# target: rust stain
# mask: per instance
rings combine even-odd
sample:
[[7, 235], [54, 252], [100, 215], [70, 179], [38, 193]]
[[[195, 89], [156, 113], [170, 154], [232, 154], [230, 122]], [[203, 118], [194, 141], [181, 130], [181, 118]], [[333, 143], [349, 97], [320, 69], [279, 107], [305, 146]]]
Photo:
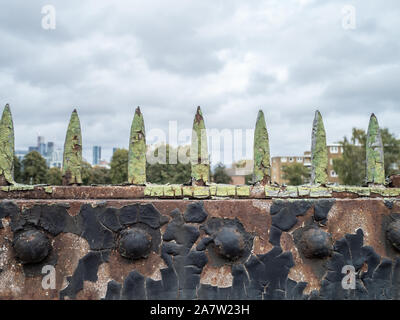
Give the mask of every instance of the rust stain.
[[110, 266], [106, 263], [102, 263], [99, 267], [97, 274], [98, 280], [95, 282], [88, 281], [84, 281], [83, 285], [83, 289], [77, 293], [76, 299], [81, 300], [99, 300], [105, 297], [107, 290], [107, 285], [109, 281], [109, 270]]
[[[69, 204], [68, 213], [75, 217], [79, 212], [82, 204], [89, 203], [95, 206], [100, 204], [116, 208], [137, 203], [141, 204], [152, 203], [162, 215], [169, 216], [170, 212], [178, 208], [182, 214], [186, 211], [187, 205], [194, 202], [203, 201], [204, 207], [209, 215], [208, 219], [212, 217], [238, 219], [247, 231], [253, 234], [254, 240], [252, 250], [253, 254], [265, 254], [274, 247], [268, 242], [271, 225], [270, 207], [273, 201], [264, 199], [183, 200], [173, 199], [169, 200], [155, 199], [124, 199], [125, 192], [136, 188], [117, 187], [109, 198], [101, 199], [105, 197], [110, 187], [98, 187], [96, 198], [89, 198], [95, 193], [91, 188], [79, 187], [80, 191], [74, 187], [53, 187], [58, 188], [58, 196], [68, 197], [78, 191], [78, 198], [40, 199], [18, 199], [13, 201], [22, 209], [39, 204]], [[1, 219], [5, 228], [0, 230], [0, 269], [0, 298], [5, 299], [58, 299], [58, 292], [67, 286], [66, 277], [73, 274], [79, 262], [90, 250], [86, 240], [74, 234], [63, 233], [52, 239], [52, 245], [58, 256], [56, 268], [56, 290], [43, 290], [41, 286], [42, 276], [26, 278], [21, 265], [15, 261], [11, 245], [13, 234], [10, 229], [10, 218]], [[349, 234], [354, 234], [360, 227], [364, 233], [364, 246], [372, 246], [381, 257], [389, 256], [385, 246], [385, 233], [382, 229], [383, 220], [388, 214], [400, 211], [400, 201], [395, 201], [391, 210], [386, 207], [382, 198], [339, 199], [338, 198], [329, 213], [327, 226], [322, 228], [331, 234], [334, 242]], [[108, 262], [99, 266], [97, 283], [85, 281], [83, 290], [78, 293], [77, 299], [102, 299], [105, 295], [108, 282], [112, 280], [122, 283], [129, 273], [136, 270], [144, 276], [156, 280], [161, 280], [160, 270], [167, 267], [159, 253], [152, 252], [147, 259], [133, 261], [121, 257], [117, 250], [112, 250]], [[292, 236], [293, 231], [312, 219], [313, 207], [303, 216], [297, 217], [298, 221], [289, 233], [283, 232], [281, 238], [281, 246], [283, 251], [292, 253], [296, 265], [290, 269], [289, 278], [295, 281], [309, 283], [304, 292], [308, 295], [311, 291], [320, 289], [321, 276], [313, 261], [302, 257], [298, 251]], [[201, 275], [201, 283], [221, 287], [232, 287], [231, 265], [217, 267], [206, 264]], [[200, 236], [194, 247], [207, 235], [200, 228]], [[163, 234], [167, 225], [160, 227]], [[362, 270], [366, 271], [366, 264]]]
[[297, 222], [292, 228], [292, 230], [296, 230], [297, 228], [302, 227], [306, 224], [306, 222], [311, 220], [312, 218], [313, 220], [314, 211], [314, 207], [312, 207], [302, 216], [298, 216], [296, 217], [298, 221]]
[[261, 235], [259, 236], [255, 236], [253, 242], [253, 251], [252, 249], [253, 254], [258, 254], [256, 255], [264, 254], [268, 252], [273, 249], [273, 245], [268, 241], [269, 237], [268, 235]]
[[124, 279], [134, 270], [146, 277], [152, 278], [157, 281], [161, 276], [159, 270], [166, 267], [166, 266], [160, 255], [153, 252], [150, 253], [147, 259], [131, 260], [122, 257], [117, 250], [113, 250], [110, 255], [109, 259], [110, 271], [110, 280], [113, 279], [119, 283], [123, 283]]
[[307, 286], [304, 291], [304, 294], [310, 294], [314, 290], [320, 290], [320, 281], [313, 271], [311, 266], [304, 262], [294, 242], [292, 235], [288, 233], [283, 232], [281, 236], [281, 246], [283, 251], [287, 251], [291, 252], [295, 263], [295, 266], [291, 268], [288, 277], [289, 278], [297, 282], [308, 282]]
[[68, 214], [71, 216], [77, 216], [79, 214], [82, 204], [78, 202], [74, 202], [68, 205], [70, 206], [67, 209]]
[[257, 199], [264, 199], [266, 198], [265, 193], [265, 189], [263, 185], [255, 185], [257, 186], [252, 186], [250, 189], [250, 198]]
[[163, 215], [169, 216], [169, 215], [173, 210], [178, 209], [182, 214], [185, 212], [187, 205], [193, 202], [194, 201], [184, 200], [161, 200], [155, 201], [147, 200], [152, 203], [158, 211]]
[[259, 209], [261, 208], [253, 206], [253, 200], [245, 200], [204, 200], [204, 206], [206, 210], [211, 216], [215, 217], [233, 219], [237, 218], [243, 225], [247, 231], [257, 235], [258, 234], [266, 235], [271, 225], [271, 216], [265, 212], [265, 208]]
[[369, 199], [368, 201], [356, 200], [351, 201], [349, 200], [337, 201], [330, 211], [328, 217], [328, 230], [332, 235], [333, 240], [336, 241], [342, 238], [347, 234], [354, 234], [356, 230], [362, 228], [364, 235], [364, 246], [372, 246], [377, 253], [382, 256], [387, 256], [384, 243], [384, 239], [381, 233], [382, 219], [384, 215], [388, 215], [390, 211], [384, 204], [381, 199]]
[[56, 289], [61, 290], [67, 287], [68, 284], [67, 277], [72, 276], [79, 263], [79, 260], [89, 253], [90, 247], [86, 240], [74, 234], [68, 233], [62, 233], [53, 239], [53, 250], [57, 251], [58, 259], [56, 270]]
[[394, 175], [390, 176], [390, 187], [399, 188], [400, 188], [400, 175], [398, 174], [396, 175]]
[[214, 267], [208, 264], [204, 267], [202, 274], [201, 275], [200, 283], [202, 284], [206, 284], [223, 288], [231, 287], [232, 285], [233, 280], [232, 273], [232, 269], [230, 265], [226, 265], [219, 267]]
[[9, 218], [1, 220], [3, 221], [7, 221], [7, 224], [4, 224], [4, 228], [1, 230], [0, 245], [0, 268], [3, 270], [0, 273], [0, 294], [1, 298], [5, 300], [18, 298], [21, 297], [24, 291], [25, 281], [25, 277], [23, 272], [22, 265], [16, 262], [14, 258], [13, 250], [11, 248], [11, 242], [13, 238], [13, 235], [9, 226]]

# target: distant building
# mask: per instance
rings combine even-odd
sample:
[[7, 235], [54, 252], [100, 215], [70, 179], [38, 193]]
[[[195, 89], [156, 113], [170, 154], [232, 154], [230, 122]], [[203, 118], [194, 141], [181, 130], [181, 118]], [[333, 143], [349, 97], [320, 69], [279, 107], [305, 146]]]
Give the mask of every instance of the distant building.
[[95, 165], [99, 165], [101, 161], [101, 146], [93, 146], [93, 159], [92, 164]]
[[[273, 157], [271, 162], [271, 181], [280, 184], [286, 184], [289, 182], [283, 178], [283, 166], [290, 165], [297, 163], [303, 164], [306, 168], [307, 167], [311, 168], [311, 151], [307, 151], [301, 156], [283, 156]], [[339, 179], [338, 174], [334, 171], [333, 164], [333, 160], [342, 157], [343, 153], [343, 147], [339, 144], [331, 144], [327, 146], [328, 156], [328, 183], [339, 183]], [[310, 181], [306, 181], [307, 184]]]
[[62, 166], [63, 154], [63, 150], [60, 148], [55, 149], [55, 143], [50, 141], [45, 144], [45, 138], [42, 136], [37, 136], [37, 146], [32, 146], [28, 147], [28, 151], [17, 151], [16, 154], [21, 161], [25, 155], [29, 152], [36, 151], [40, 153], [44, 158], [46, 162], [49, 167], [56, 167], [61, 168]]
[[[283, 170], [282, 170], [284, 166], [299, 163], [309, 168], [311, 167], [311, 152], [304, 152], [304, 156], [284, 156], [272, 157], [271, 162], [271, 182], [275, 182], [279, 184], [285, 184], [289, 182], [283, 178]], [[311, 181], [306, 181], [307, 183]]]
[[38, 136], [37, 139], [37, 145], [38, 151], [42, 156], [46, 156], [46, 149], [45, 138], [42, 136]]
[[46, 158], [51, 157], [51, 153], [53, 152], [54, 147], [54, 143], [52, 142], [45, 143], [45, 138], [42, 136], [38, 136], [37, 139], [37, 145], [35, 146], [29, 146], [28, 148], [28, 152], [36, 151], [40, 153], [42, 156]]
[[226, 169], [226, 173], [231, 177], [231, 184], [238, 185], [240, 185], [245, 184], [246, 180], [246, 176], [250, 175], [253, 173], [253, 169], [254, 161], [252, 160], [241, 160], [237, 162], [232, 164], [230, 168]]
[[328, 181], [331, 183], [335, 183], [339, 184], [340, 182], [338, 174], [334, 171], [333, 162], [334, 159], [342, 158], [343, 154], [343, 146], [339, 144], [330, 144], [332, 145], [328, 145]]
[[27, 150], [16, 150], [15, 152], [15, 156], [17, 157], [19, 161], [22, 161], [25, 156], [28, 152]]
[[63, 149], [61, 148], [57, 148], [55, 149], [54, 149], [50, 157], [47, 158], [47, 163], [50, 168], [53, 167], [62, 168], [63, 156]]
[[47, 145], [46, 155], [47, 157], [51, 157], [53, 152], [54, 152], [54, 142], [48, 142]]
[[100, 162], [95, 166], [100, 167], [102, 167], [108, 169], [110, 169], [110, 163], [104, 160], [100, 160]]

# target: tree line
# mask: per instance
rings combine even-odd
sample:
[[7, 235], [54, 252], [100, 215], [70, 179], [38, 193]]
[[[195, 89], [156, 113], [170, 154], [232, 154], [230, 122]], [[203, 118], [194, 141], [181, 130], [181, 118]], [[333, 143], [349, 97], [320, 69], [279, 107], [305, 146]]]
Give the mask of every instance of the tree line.
[[[14, 177], [16, 182], [27, 184], [37, 184], [62, 185], [62, 169], [55, 167], [49, 168], [45, 160], [38, 151], [30, 151], [21, 161], [16, 157], [14, 157]], [[121, 184], [127, 182], [128, 160], [128, 150], [124, 149], [117, 149], [113, 155], [110, 164], [110, 169], [99, 166], [93, 166], [89, 163], [85, 161], [82, 162], [82, 179], [83, 185], [104, 184]], [[166, 163], [146, 164], [147, 181], [158, 184], [178, 184], [189, 183], [191, 179], [191, 167], [190, 163], [186, 164], [181, 163], [173, 164], [169, 164], [169, 152], [176, 152], [176, 149], [168, 145], [157, 148], [154, 153], [166, 152]], [[231, 179], [229, 175], [225, 172], [225, 166], [219, 163], [211, 175], [215, 183], [230, 183]]]
[[[333, 166], [335, 171], [339, 176], [341, 184], [348, 185], [363, 185], [365, 177], [365, 157], [366, 133], [363, 129], [353, 128], [351, 138], [344, 137], [339, 143], [343, 148], [343, 157], [333, 160]], [[48, 168], [46, 161], [36, 150], [27, 154], [21, 162], [15, 156], [14, 163], [14, 174], [16, 182], [28, 184], [39, 184], [62, 185], [62, 171], [58, 168]], [[87, 162], [82, 162], [82, 179], [84, 185], [101, 184], [121, 184], [127, 182], [128, 150], [124, 149], [117, 149], [113, 154], [110, 164], [110, 169], [98, 166], [92, 166]], [[166, 163], [146, 164], [147, 181], [159, 184], [178, 184], [189, 183], [191, 178], [191, 165], [182, 163], [172, 164], [168, 162], [170, 152], [178, 152], [171, 146], [167, 145], [155, 149], [155, 154], [165, 152]], [[381, 130], [384, 148], [385, 164], [385, 171], [387, 176], [399, 173], [400, 163], [400, 139], [396, 139], [395, 135], [386, 128]], [[300, 185], [310, 181], [310, 170], [302, 164], [295, 164], [282, 167], [284, 179], [288, 181], [290, 185]], [[226, 167], [220, 162], [210, 174], [214, 183], [231, 183], [231, 178], [226, 172]], [[246, 177], [246, 184], [251, 184], [252, 176], [250, 175]]]
[[[343, 148], [343, 153], [342, 157], [333, 160], [333, 167], [339, 178], [341, 185], [349, 185], [360, 186], [365, 183], [366, 171], [366, 145], [367, 135], [364, 129], [353, 128], [351, 138], [344, 137], [339, 143]], [[384, 147], [385, 172], [387, 176], [399, 173], [400, 163], [400, 139], [396, 139], [395, 135], [389, 132], [388, 128], [380, 130]], [[287, 165], [282, 168], [284, 179], [289, 181], [289, 185], [300, 185], [310, 181], [310, 170], [302, 164], [293, 164]]]

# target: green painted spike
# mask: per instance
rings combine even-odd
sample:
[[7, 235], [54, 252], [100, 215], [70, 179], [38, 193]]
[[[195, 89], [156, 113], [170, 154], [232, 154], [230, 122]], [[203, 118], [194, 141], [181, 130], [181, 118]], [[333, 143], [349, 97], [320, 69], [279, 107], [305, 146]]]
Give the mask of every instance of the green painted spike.
[[316, 111], [315, 116], [314, 123], [313, 121], [311, 156], [312, 167], [311, 178], [311, 184], [317, 184], [326, 185], [328, 182], [328, 156], [326, 140], [326, 134], [324, 126], [322, 117], [319, 111]]
[[208, 151], [206, 130], [202, 113], [200, 107], [198, 107], [194, 120], [193, 125], [192, 138], [190, 154], [191, 154], [191, 172], [192, 182], [195, 184], [207, 184], [209, 181], [210, 166], [209, 164]]
[[146, 183], [146, 150], [145, 129], [143, 116], [140, 110], [140, 107], [137, 107], [135, 113], [132, 123], [131, 128], [129, 145], [128, 176], [128, 182], [132, 184], [142, 185]]
[[257, 183], [258, 182], [264, 184], [264, 185], [270, 183], [271, 177], [271, 172], [270, 153], [268, 132], [266, 126], [265, 118], [262, 109], [258, 113], [254, 135], [254, 163], [253, 182]]
[[376, 116], [372, 113], [370, 120], [368, 130], [366, 148], [366, 179], [368, 184], [379, 184], [383, 185], [385, 182], [384, 155], [384, 151], [380, 128]]
[[71, 115], [64, 146], [63, 163], [63, 185], [78, 184], [82, 184], [81, 172], [82, 166], [82, 145], [81, 128], [79, 118], [75, 108]]
[[10, 109], [8, 104], [6, 104], [0, 122], [0, 181], [2, 185], [13, 184], [15, 183], [14, 178], [14, 130], [12, 117]]

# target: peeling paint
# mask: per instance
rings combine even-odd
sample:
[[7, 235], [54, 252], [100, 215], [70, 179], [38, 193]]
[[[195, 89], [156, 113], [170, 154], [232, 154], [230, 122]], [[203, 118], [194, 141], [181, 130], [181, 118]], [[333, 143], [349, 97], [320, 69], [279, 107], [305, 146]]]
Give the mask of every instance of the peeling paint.
[[20, 184], [15, 183], [15, 184], [9, 186], [5, 186], [1, 187], [1, 190], [6, 192], [17, 191], [25, 191], [34, 190], [35, 186], [34, 185], [30, 185]]
[[198, 184], [208, 184], [209, 180], [210, 168], [208, 152], [207, 139], [206, 130], [202, 113], [200, 107], [198, 107], [193, 123], [192, 139], [190, 152], [191, 158], [191, 174], [193, 183]]
[[250, 195], [250, 187], [248, 186], [237, 186], [236, 189], [236, 193], [238, 197], [249, 197]]
[[201, 284], [207, 284], [212, 286], [216, 286], [222, 288], [227, 288], [232, 286], [233, 276], [232, 278], [231, 266], [227, 265], [225, 265], [221, 267], [215, 267], [208, 265], [203, 270], [201, 277]]
[[[3, 270], [0, 274], [0, 298], [5, 299], [100, 299], [104, 298], [129, 299], [137, 298], [146, 299], [275, 299], [340, 299], [340, 283], [327, 276], [327, 272], [336, 272], [335, 277], [341, 276], [341, 263], [352, 264], [367, 274], [368, 270], [362, 263], [367, 263], [369, 268], [377, 272], [389, 263], [393, 265], [388, 285], [396, 288], [398, 254], [384, 242], [385, 224], [398, 215], [384, 203], [392, 198], [328, 199], [250, 199], [195, 200], [169, 199], [109, 200], [102, 202], [91, 199], [84, 200], [68, 199], [68, 207], [79, 208], [77, 213], [67, 212], [65, 200], [60, 201], [37, 199], [28, 199], [0, 202], [0, 219], [6, 222], [0, 230], [0, 266]], [[16, 262], [10, 243], [14, 232], [18, 233], [26, 227], [47, 230], [55, 254], [58, 258], [56, 270], [57, 280], [56, 290], [36, 290], [41, 280], [40, 276], [28, 277], [25, 268]], [[116, 246], [122, 231], [145, 226], [157, 242], [149, 256], [134, 261], [122, 257]], [[298, 232], [307, 227], [317, 228], [333, 235], [335, 255], [318, 258], [306, 258], [299, 244]], [[379, 282], [367, 280], [369, 298], [381, 293]], [[246, 243], [246, 254], [241, 254], [237, 260], [226, 254]], [[164, 185], [160, 190], [174, 191], [173, 185]], [[211, 189], [207, 187], [191, 187], [193, 191]], [[394, 292], [389, 298], [399, 299]], [[311, 190], [330, 188], [310, 187]], [[370, 258], [377, 259], [377, 266]], [[320, 223], [325, 215], [325, 224]], [[371, 280], [371, 275], [365, 275]]]
[[312, 165], [311, 176], [311, 180], [312, 184], [317, 184], [326, 185], [328, 182], [328, 156], [326, 140], [326, 135], [322, 117], [320, 112], [316, 111], [314, 120], [313, 124], [312, 135], [311, 160]]
[[268, 197], [278, 197], [280, 190], [280, 188], [279, 187], [265, 186], [265, 196]]
[[370, 119], [367, 136], [366, 149], [366, 173], [367, 171], [366, 179], [368, 184], [374, 184], [383, 185], [385, 182], [384, 155], [383, 144], [380, 130], [377, 118], [373, 113]]
[[67, 132], [64, 146], [63, 163], [63, 185], [82, 184], [81, 170], [82, 168], [82, 145], [81, 128], [79, 118], [76, 109], [72, 112]]
[[332, 197], [332, 190], [328, 188], [318, 187], [314, 187], [310, 189], [310, 196], [311, 198], [328, 197]]
[[145, 129], [143, 116], [141, 112], [139, 107], [137, 107], [131, 127], [129, 146], [128, 169], [128, 182], [132, 184], [141, 185], [146, 184], [146, 148]]
[[193, 197], [198, 198], [206, 198], [210, 196], [209, 189], [208, 187], [198, 186], [194, 186], [193, 189]]
[[288, 186], [285, 188], [280, 190], [278, 194], [278, 197], [285, 198], [294, 198], [298, 197], [298, 188], [294, 186]]
[[183, 196], [190, 197], [194, 196], [193, 195], [193, 187], [189, 186], [183, 186], [182, 188]]
[[47, 186], [43, 189], [45, 189], [45, 192], [51, 194], [53, 192], [53, 188], [51, 186]]
[[216, 196], [221, 197], [227, 197], [232, 196], [233, 198], [236, 194], [236, 187], [233, 185], [228, 185], [218, 184], [217, 187]]
[[4, 109], [0, 122], [0, 176], [6, 181], [0, 182], [4, 184], [15, 184], [14, 177], [14, 130], [12, 117], [9, 105], [7, 103]]
[[271, 172], [270, 153], [269, 140], [268, 133], [264, 116], [263, 111], [259, 110], [257, 118], [255, 130], [254, 135], [254, 161], [253, 182], [255, 183], [268, 184], [271, 180]]

